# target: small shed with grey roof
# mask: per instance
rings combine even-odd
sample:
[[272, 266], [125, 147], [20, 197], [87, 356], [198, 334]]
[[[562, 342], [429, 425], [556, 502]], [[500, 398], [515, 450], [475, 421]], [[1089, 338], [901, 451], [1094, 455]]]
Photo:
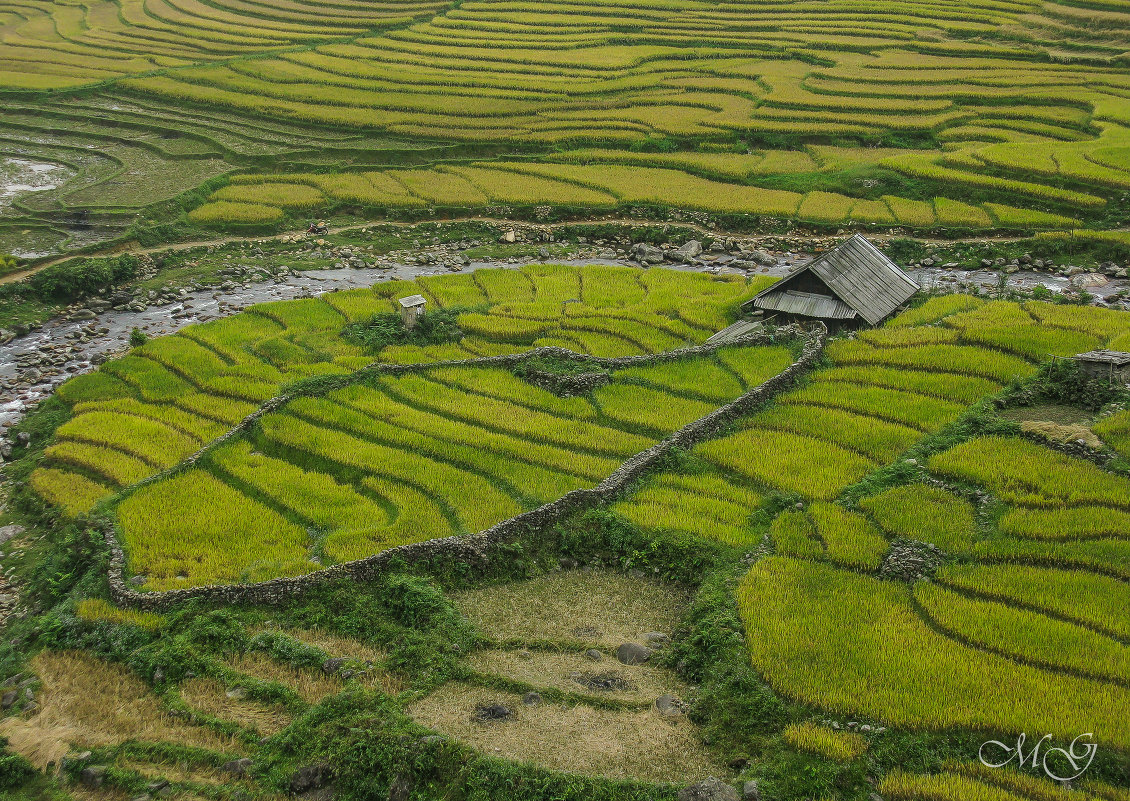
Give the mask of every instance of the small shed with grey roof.
[[918, 285], [866, 238], [856, 234], [810, 262], [743, 304], [743, 311], [750, 312], [761, 310], [766, 314], [793, 320], [821, 319], [832, 329], [864, 325], [876, 325], [890, 315], [919, 290]]
[[1130, 353], [1101, 349], [1075, 355], [1070, 358], [1077, 363], [1088, 376], [1105, 380], [1109, 380], [1111, 384], [1123, 383], [1130, 384]]
[[402, 321], [406, 329], [411, 329], [415, 327], [419, 317], [423, 316], [425, 312], [426, 300], [424, 296], [418, 294], [399, 299]]

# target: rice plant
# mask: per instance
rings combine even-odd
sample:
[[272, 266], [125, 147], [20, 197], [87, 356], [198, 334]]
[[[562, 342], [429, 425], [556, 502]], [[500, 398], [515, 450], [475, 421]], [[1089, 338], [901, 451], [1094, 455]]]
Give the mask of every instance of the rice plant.
[[1110, 537], [1130, 538], [1130, 511], [1099, 506], [1079, 506], [1063, 509], [1036, 509], [1012, 508], [999, 519], [998, 528], [1004, 533], [1021, 538], [1054, 540], [1091, 539]]
[[823, 543], [817, 538], [812, 521], [801, 511], [790, 510], [782, 513], [773, 520], [769, 530], [769, 535], [775, 547], [775, 552], [785, 556], [804, 558], [817, 558], [824, 553]]
[[933, 583], [921, 582], [914, 587], [914, 596], [930, 620], [943, 630], [967, 642], [1036, 664], [1058, 667], [1123, 682], [1130, 678], [1130, 647], [1112, 638], [1085, 627], [1007, 604], [970, 597]]
[[603, 414], [619, 425], [628, 428], [642, 428], [660, 437], [708, 414], [717, 408], [714, 403], [690, 399], [670, 394], [661, 390], [624, 383], [613, 383], [596, 389], [593, 393], [593, 398]]
[[888, 388], [839, 382], [815, 382], [781, 397], [780, 402], [786, 404], [809, 404], [838, 408], [916, 428], [924, 432], [936, 430], [958, 418], [965, 410], [963, 406], [936, 398]]
[[681, 394], [719, 403], [731, 401], [743, 392], [743, 387], [735, 375], [710, 359], [685, 359], [653, 365], [625, 368], [615, 372], [616, 380], [637, 380]]
[[[318, 566], [308, 560], [309, 537], [306, 531], [278, 513], [244, 495], [203, 470], [195, 469], [144, 487], [125, 499], [118, 508], [118, 520], [124, 545], [129, 549], [131, 570], [147, 577], [145, 587], [154, 590], [259, 580], [263, 578], [306, 573]], [[215, 509], [224, 509], [223, 515], [215, 515]], [[233, 530], [239, 531], [240, 537], [230, 536]]]
[[[786, 432], [757, 429], [749, 429], [723, 438], [709, 441], [696, 447], [693, 451], [714, 463], [758, 483], [788, 492], [795, 492], [810, 498], [830, 501], [849, 485], [859, 480], [877, 465], [874, 461], [825, 441]], [[774, 459], [764, 458], [764, 454], [774, 454]]]
[[749, 418], [748, 424], [754, 427], [785, 431], [831, 442], [864, 455], [880, 463], [890, 462], [921, 438], [921, 432], [907, 426], [844, 410], [824, 407], [790, 403], [776, 405]]
[[909, 587], [815, 562], [772, 556], [759, 560], [745, 576], [737, 593], [753, 664], [777, 691], [836, 713], [874, 715], [889, 725], [939, 729], [955, 727], [1017, 732], [1038, 728], [1069, 741], [1081, 731], [1094, 731], [1100, 740], [1122, 748], [1130, 741], [1130, 724], [1121, 713], [1128, 700], [1126, 687], [1048, 671], [964, 646], [932, 630], [915, 612]]
[[970, 440], [931, 457], [928, 462], [930, 470], [960, 480], [983, 485], [1007, 503], [1040, 508], [1054, 508], [1066, 505], [1095, 504], [1130, 509], [1130, 480], [1104, 471], [1089, 462], [1072, 458], [1026, 440], [989, 436]]
[[874, 571], [880, 566], [889, 546], [888, 542], [867, 518], [861, 514], [849, 511], [838, 505], [829, 503], [813, 503], [808, 509], [808, 513], [815, 527], [817, 535], [823, 541], [828, 559], [835, 563]]
[[969, 295], [957, 294], [946, 294], [930, 298], [920, 306], [915, 307], [901, 313], [888, 321], [885, 328], [892, 328], [923, 325], [937, 322], [948, 316], [961, 312], [977, 308], [983, 304], [983, 300]]
[[782, 732], [782, 737], [786, 743], [800, 750], [816, 754], [836, 761], [845, 762], [857, 758], [867, 750], [869, 744], [865, 737], [858, 733], [843, 731], [836, 731], [828, 727], [808, 722], [787, 725]]
[[977, 593], [981, 596], [1020, 603], [1030, 608], [1035, 608], [1106, 631], [1116, 637], [1126, 638], [1130, 632], [1130, 621], [1124, 613], [1130, 603], [1130, 588], [1125, 581], [1081, 571], [1019, 565], [1000, 564], [949, 566], [940, 570], [937, 575], [939, 581], [946, 585]]
[[859, 501], [859, 506], [873, 517], [881, 528], [893, 536], [933, 544], [945, 552], [961, 554], [971, 553], [976, 539], [976, 520], [973, 507], [966, 501], [942, 489], [921, 484], [908, 484]]
[[58, 506], [68, 515], [73, 517], [90, 511], [97, 502], [112, 493], [111, 489], [74, 472], [52, 468], [42, 467], [33, 471], [29, 479], [29, 484], [35, 491], [49, 502]]

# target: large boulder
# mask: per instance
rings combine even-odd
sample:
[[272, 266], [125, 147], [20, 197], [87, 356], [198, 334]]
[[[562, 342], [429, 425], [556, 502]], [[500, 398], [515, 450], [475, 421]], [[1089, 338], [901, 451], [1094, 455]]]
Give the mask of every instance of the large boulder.
[[628, 665], [638, 665], [647, 662], [651, 656], [651, 651], [646, 647], [637, 643], [623, 643], [617, 648], [616, 655], [617, 659], [623, 664]]
[[658, 264], [665, 261], [665, 254], [663, 250], [655, 246], [644, 243], [638, 243], [633, 245], [630, 252], [633, 258], [640, 263], [649, 264]]
[[678, 261], [689, 261], [699, 256], [703, 251], [703, 245], [697, 240], [691, 240], [686, 243], [674, 251], [673, 254]]
[[677, 797], [679, 801], [740, 801], [740, 796], [734, 787], [714, 777], [708, 778], [680, 790]]

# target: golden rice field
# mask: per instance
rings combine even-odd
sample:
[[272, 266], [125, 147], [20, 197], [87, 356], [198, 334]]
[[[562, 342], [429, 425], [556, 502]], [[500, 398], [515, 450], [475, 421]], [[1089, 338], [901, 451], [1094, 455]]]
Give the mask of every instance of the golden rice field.
[[[600, 481], [635, 454], [776, 374], [796, 358], [786, 344], [724, 347], [708, 354], [612, 370], [607, 383], [586, 394], [561, 398], [498, 365], [466, 364], [477, 356], [521, 352], [549, 342], [599, 356], [658, 353], [701, 341], [726, 323], [763, 282], [666, 270], [532, 265], [520, 270], [484, 270], [263, 305], [150, 342], [59, 389], [73, 410], [31, 481], [41, 494], [79, 516], [93, 507], [112, 517], [127, 554], [127, 571], [148, 591], [300, 575], [400, 545], [475, 531]], [[1019, 732], [1035, 727], [1064, 739], [1089, 730], [1104, 747], [1128, 750], [1130, 523], [1130, 479], [1015, 435], [959, 436], [876, 490], [859, 483], [899, 463], [1011, 380], [1030, 377], [1047, 355], [1106, 345], [1130, 331], [1130, 314], [1110, 310], [943, 295], [927, 300], [880, 327], [830, 341], [824, 362], [799, 384], [647, 477], [610, 505], [609, 512], [646, 535], [756, 557], [735, 591], [752, 664], [776, 692], [827, 711], [897, 728]], [[464, 307], [462, 340], [432, 347], [390, 346], [370, 355], [341, 337], [345, 325], [391, 309], [395, 297], [421, 292], [436, 306]], [[290, 400], [219, 446], [209, 445], [295, 378], [349, 375], [370, 363], [421, 364], [418, 373], [369, 376]], [[863, 759], [870, 740], [809, 723], [795, 723], [781, 735], [791, 748], [839, 763]], [[890, 567], [895, 541], [936, 546], [941, 559], [929, 582], [900, 580]], [[958, 788], [980, 778], [889, 777], [893, 797]], [[112, 609], [88, 603], [82, 613], [92, 619], [125, 619]], [[205, 454], [190, 467], [162, 472], [203, 448]], [[1122, 418], [1106, 421], [1115, 445]]]
[[62, 232], [63, 212], [77, 207], [99, 213], [98, 224], [122, 231], [138, 210], [208, 181], [215, 194], [191, 210], [190, 221], [203, 225], [279, 225], [321, 209], [361, 207], [368, 214], [421, 207], [558, 206], [579, 214], [594, 208], [681, 207], [718, 215], [796, 219], [807, 223], [933, 229], [1086, 230], [1126, 225], [1112, 201], [1130, 188], [1130, 118], [1126, 102], [1130, 15], [1117, 3], [1019, 1], [945, 8], [916, 0], [894, 6], [868, 1], [842, 7], [742, 1], [715, 8], [685, 0], [645, 8], [626, 4], [476, 0], [455, 5], [415, 0], [259, 3], [236, 0], [100, 0], [79, 4], [25, 0], [0, 6], [0, 88], [19, 92], [0, 114], [0, 152], [69, 166], [75, 172], [60, 189], [21, 199], [3, 216]]

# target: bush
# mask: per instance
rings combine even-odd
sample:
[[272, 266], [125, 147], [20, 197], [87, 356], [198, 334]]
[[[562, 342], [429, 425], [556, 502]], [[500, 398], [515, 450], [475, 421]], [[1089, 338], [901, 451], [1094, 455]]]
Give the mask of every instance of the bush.
[[360, 346], [370, 353], [376, 353], [388, 345], [410, 345], [425, 346], [459, 341], [463, 335], [457, 324], [458, 315], [468, 310], [458, 306], [429, 312], [419, 318], [413, 329], [406, 329], [398, 313], [373, 314], [368, 321], [349, 324], [341, 333], [347, 341]]
[[124, 254], [113, 258], [81, 259], [68, 261], [50, 266], [33, 275], [25, 285], [38, 300], [69, 300], [95, 293], [101, 289], [137, 277], [140, 261], [132, 255]]
[[133, 347], [142, 347], [148, 340], [148, 336], [138, 328], [134, 327], [131, 331], [129, 339], [130, 345]]
[[22, 756], [8, 752], [7, 747], [8, 742], [6, 738], [0, 737], [0, 789], [13, 789], [25, 783], [36, 774], [34, 767]]

